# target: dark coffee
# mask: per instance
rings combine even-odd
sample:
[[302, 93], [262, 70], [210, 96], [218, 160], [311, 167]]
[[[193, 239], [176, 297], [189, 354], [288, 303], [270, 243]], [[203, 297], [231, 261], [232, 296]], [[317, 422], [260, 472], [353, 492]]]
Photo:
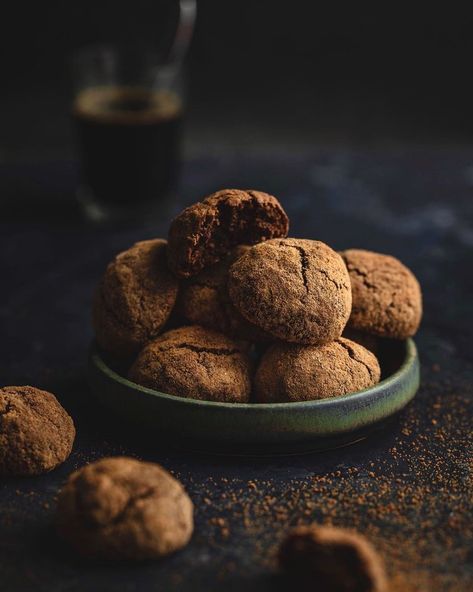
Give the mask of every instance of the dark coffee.
[[97, 87], [82, 91], [76, 99], [73, 111], [77, 123], [85, 184], [92, 193], [95, 200], [111, 206], [115, 205], [140, 204], [157, 200], [170, 192], [175, 184], [177, 172], [179, 140], [182, 115], [180, 99], [168, 91], [149, 91], [145, 89], [124, 87]]

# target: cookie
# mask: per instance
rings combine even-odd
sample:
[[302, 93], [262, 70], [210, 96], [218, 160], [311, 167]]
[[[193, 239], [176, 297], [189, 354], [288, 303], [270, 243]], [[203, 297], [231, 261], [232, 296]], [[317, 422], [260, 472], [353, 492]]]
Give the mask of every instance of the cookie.
[[280, 546], [279, 555], [279, 564], [290, 578], [291, 584], [301, 591], [323, 590], [325, 592], [387, 592], [387, 580], [382, 560], [365, 537], [355, 532], [333, 527], [312, 525], [296, 527], [292, 529]]
[[228, 272], [230, 265], [252, 247], [244, 245], [238, 245], [232, 252], [219, 262], [205, 269], [182, 284], [176, 309], [189, 323], [203, 326], [223, 333], [233, 338], [262, 343], [273, 341], [272, 337], [245, 319], [232, 304], [228, 296], [227, 286]]
[[177, 276], [184, 278], [195, 275], [205, 268], [217, 262], [239, 244], [254, 244], [271, 238], [287, 236], [289, 224], [288, 218], [281, 205], [275, 197], [259, 191], [232, 189], [224, 189], [209, 196], [202, 201], [192, 205], [179, 214], [171, 223], [168, 238], [168, 259], [170, 267]]
[[129, 249], [119, 254], [108, 266], [95, 294], [93, 308], [93, 323], [97, 341], [102, 349], [118, 358], [126, 358], [134, 355], [148, 342], [160, 334], [172, 311], [178, 294], [178, 282], [167, 266], [165, 240], [155, 239], [137, 243]]
[[343, 338], [321, 346], [307, 346], [283, 343], [273, 344], [262, 357], [255, 378], [255, 400], [259, 403], [270, 403], [293, 402], [329, 398], [359, 391], [378, 383], [380, 378], [380, 366], [374, 354], [358, 344]]
[[351, 309], [351, 288], [348, 273], [341, 257], [323, 242], [291, 238], [271, 240], [254, 246], [233, 263], [229, 271], [228, 284], [229, 295], [234, 305], [247, 320], [280, 340], [303, 344], [324, 344], [340, 337], [349, 317]]
[[57, 525], [60, 536], [72, 545], [81, 555], [107, 560], [136, 560], [157, 559], [179, 550], [189, 543], [193, 530], [193, 505], [181, 484], [159, 465], [124, 457], [102, 459], [80, 469], [72, 474], [59, 494], [57, 512]]
[[66, 460], [70, 455], [75, 437], [75, 428], [72, 420], [53, 394], [30, 386], [8, 386], [0, 389], [0, 475], [36, 475], [50, 471]]
[[197, 326], [188, 326], [169, 331], [147, 345], [139, 355], [129, 371], [129, 379], [136, 383], [169, 394], [182, 397], [212, 401], [233, 402], [248, 402], [251, 388], [251, 363], [246, 353], [232, 340], [217, 332]]
[[417, 332], [422, 316], [422, 298], [420, 286], [412, 272], [397, 259], [391, 256], [358, 249], [350, 249], [341, 253], [350, 275], [353, 299], [352, 312], [348, 323], [350, 327], [382, 337], [402, 339], [412, 336]]

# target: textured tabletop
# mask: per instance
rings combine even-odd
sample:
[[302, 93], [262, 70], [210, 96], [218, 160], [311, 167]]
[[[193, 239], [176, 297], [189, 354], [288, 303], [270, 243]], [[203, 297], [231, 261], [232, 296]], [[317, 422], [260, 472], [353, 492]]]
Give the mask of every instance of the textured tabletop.
[[[196, 158], [185, 163], [180, 198], [142, 227], [95, 226], [84, 223], [73, 201], [74, 167], [67, 163], [0, 167], [0, 198], [3, 203], [0, 221], [1, 320], [0, 373], [3, 385], [32, 384], [53, 391], [75, 419], [78, 433], [74, 452], [64, 466], [44, 477], [0, 481], [0, 589], [79, 592], [186, 590], [274, 590], [278, 583], [273, 553], [289, 526], [314, 520], [356, 528], [368, 535], [385, 557], [394, 590], [465, 591], [473, 589], [473, 370], [471, 302], [473, 295], [473, 151], [401, 149], [389, 151], [324, 151], [246, 155], [228, 154]], [[92, 336], [89, 320], [92, 288], [112, 255], [139, 239], [165, 236], [170, 215], [210, 191], [227, 186], [259, 188], [279, 196], [291, 219], [291, 236], [321, 239], [337, 249], [359, 247], [394, 254], [413, 269], [423, 285], [425, 316], [417, 341], [422, 364], [422, 386], [414, 402], [383, 432], [353, 446], [329, 452], [298, 456], [251, 459], [206, 456], [175, 450], [137, 434], [102, 410], [89, 392], [85, 377], [87, 348]], [[196, 531], [188, 548], [161, 563], [110, 565], [88, 563], [76, 557], [56, 539], [53, 526], [55, 499], [59, 487], [71, 470], [102, 456], [122, 454], [159, 462], [182, 480], [196, 505]]]

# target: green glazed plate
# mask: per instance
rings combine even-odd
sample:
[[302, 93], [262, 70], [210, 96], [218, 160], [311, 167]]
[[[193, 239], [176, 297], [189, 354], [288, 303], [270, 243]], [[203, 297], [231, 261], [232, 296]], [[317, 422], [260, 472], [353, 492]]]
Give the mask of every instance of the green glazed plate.
[[416, 347], [412, 339], [402, 342], [385, 343], [378, 354], [382, 370], [382, 381], [373, 387], [354, 393], [328, 399], [295, 403], [261, 404], [232, 404], [186, 399], [145, 388], [129, 381], [107, 362], [94, 342], [90, 349], [88, 368], [89, 382], [95, 394], [106, 407], [143, 429], [147, 428], [156, 439], [171, 440], [181, 447], [204, 451], [232, 454], [293, 453], [332, 448], [360, 440], [400, 411], [414, 398], [419, 386], [419, 362]]

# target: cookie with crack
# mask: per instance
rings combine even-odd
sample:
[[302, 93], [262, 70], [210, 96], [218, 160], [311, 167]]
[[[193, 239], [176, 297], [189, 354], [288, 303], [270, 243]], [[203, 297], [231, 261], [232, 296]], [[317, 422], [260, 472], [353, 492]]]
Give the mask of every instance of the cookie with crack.
[[397, 339], [405, 339], [414, 335], [417, 331], [421, 321], [422, 313], [422, 297], [419, 283], [413, 273], [395, 257], [365, 250], [349, 249], [341, 253], [347, 267], [350, 277], [353, 301], [351, 314], [348, 324], [351, 328], [382, 337]]
[[248, 402], [251, 388], [251, 363], [249, 357], [236, 342], [220, 333], [198, 326], [188, 326], [169, 331], [147, 345], [138, 356], [129, 372], [129, 378], [135, 383], [172, 395], [203, 400], [227, 402]]
[[308, 346], [284, 343], [273, 344], [264, 354], [255, 375], [255, 401], [259, 403], [271, 403], [294, 402], [329, 398], [359, 391], [376, 384], [380, 378], [380, 366], [374, 354], [360, 345], [347, 339], [340, 338], [330, 343], [319, 346]]
[[60, 536], [73, 546], [81, 555], [112, 560], [138, 560], [157, 559], [179, 550], [189, 542], [193, 531], [193, 504], [181, 484], [159, 465], [124, 457], [101, 459], [82, 468], [72, 474], [59, 494], [57, 512], [57, 525]]
[[53, 394], [31, 386], [8, 386], [0, 389], [0, 475], [36, 475], [50, 471], [67, 459], [70, 455], [75, 437], [75, 427], [72, 419], [61, 405]]
[[234, 189], [223, 189], [188, 207], [172, 221], [168, 235], [168, 258], [169, 266], [178, 277], [185, 278], [193, 276], [205, 268], [216, 263], [224, 257], [238, 244], [254, 244], [271, 238], [287, 236], [289, 221], [284, 209], [275, 197], [261, 191]]
[[280, 340], [304, 344], [324, 344], [340, 337], [349, 317], [351, 309], [351, 289], [349, 275], [341, 257], [327, 245], [319, 241], [288, 238], [271, 240], [254, 246], [234, 262], [229, 271], [228, 290], [232, 303], [248, 321]]
[[280, 566], [290, 580], [291, 586], [302, 592], [310, 591], [317, 589], [326, 592], [387, 592], [387, 578], [382, 560], [367, 539], [357, 532], [330, 526], [313, 525], [301, 526], [292, 529], [281, 544], [278, 557]]
[[93, 323], [97, 341], [103, 350], [118, 358], [127, 358], [135, 354], [148, 342], [159, 335], [170, 316], [177, 298], [178, 282], [167, 266], [166, 253], [166, 240], [155, 239], [138, 242], [127, 250], [117, 255], [107, 268], [95, 293], [93, 305]]

